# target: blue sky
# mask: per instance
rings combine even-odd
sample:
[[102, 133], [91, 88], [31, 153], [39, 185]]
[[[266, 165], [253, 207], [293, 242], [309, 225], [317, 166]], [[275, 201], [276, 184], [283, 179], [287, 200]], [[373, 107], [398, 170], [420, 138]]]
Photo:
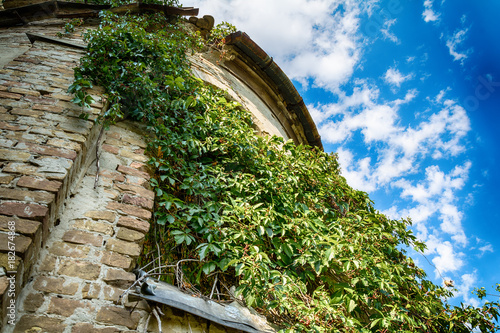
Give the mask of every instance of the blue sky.
[[338, 152], [343, 172], [351, 186], [369, 193], [378, 209], [393, 218], [411, 217], [417, 237], [427, 242], [428, 248], [424, 256], [415, 253], [413, 257], [435, 282], [441, 284], [444, 278], [453, 280], [457, 289], [455, 303], [462, 301], [477, 306], [481, 303], [470, 294], [474, 287], [484, 286], [493, 294], [492, 286], [500, 281], [500, 218], [498, 208], [500, 178], [497, 169], [499, 160], [500, 124], [500, 42], [498, 24], [500, 17], [500, 0], [378, 0], [363, 1], [341, 0], [193, 0], [183, 5], [200, 7], [200, 15], [209, 14], [214, 16], [217, 22], [228, 21], [246, 33], [270, 54], [296, 85], [318, 126], [326, 151]]

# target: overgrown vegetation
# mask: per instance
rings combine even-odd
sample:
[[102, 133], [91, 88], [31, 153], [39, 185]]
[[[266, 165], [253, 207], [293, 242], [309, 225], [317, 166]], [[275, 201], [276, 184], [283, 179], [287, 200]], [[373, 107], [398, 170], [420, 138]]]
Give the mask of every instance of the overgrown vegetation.
[[70, 90], [81, 105], [89, 102], [85, 89], [93, 84], [105, 87], [110, 107], [101, 120], [111, 123], [127, 116], [148, 124], [153, 134], [148, 150], [155, 175], [151, 182], [156, 198], [153, 226], [145, 246], [144, 262], [155, 260], [163, 265], [182, 263], [182, 275], [163, 268], [162, 278], [183, 288], [224, 299], [233, 285], [246, 302], [287, 332], [470, 332], [473, 328], [494, 333], [499, 312], [499, 302], [486, 302], [482, 308], [448, 306], [445, 299], [453, 295], [448, 289], [432, 284], [401, 248], [410, 247], [422, 251], [426, 245], [419, 242], [408, 228], [409, 220], [392, 220], [376, 211], [366, 193], [351, 189], [341, 175], [336, 155], [274, 137], [260, 137], [255, 134], [250, 114], [234, 102], [224, 97], [224, 93], [208, 86], [191, 76], [186, 55], [201, 48], [202, 41], [160, 15], [133, 17], [103, 14], [100, 28], [87, 33], [88, 50], [75, 72], [75, 81]]

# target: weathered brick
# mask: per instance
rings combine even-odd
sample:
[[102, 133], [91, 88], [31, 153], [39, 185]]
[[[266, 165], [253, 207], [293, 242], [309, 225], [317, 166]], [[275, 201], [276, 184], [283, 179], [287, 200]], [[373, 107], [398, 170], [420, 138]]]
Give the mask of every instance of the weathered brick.
[[37, 104], [49, 105], [53, 105], [58, 101], [55, 99], [43, 97], [25, 96], [24, 99], [26, 101]]
[[132, 193], [146, 198], [152, 200], [154, 200], [155, 196], [154, 192], [145, 188], [140, 186], [136, 186], [125, 184], [116, 184], [115, 186], [122, 191]]
[[24, 131], [29, 128], [27, 127], [29, 126], [21, 125], [16, 125], [10, 124], [4, 121], [0, 121], [0, 129], [4, 130], [13, 131]]
[[138, 312], [134, 312], [130, 313], [127, 309], [121, 307], [111, 306], [105, 306], [100, 309], [96, 317], [96, 321], [103, 323], [111, 324], [116, 325], [122, 325], [127, 327], [130, 329], [136, 329], [141, 316], [140, 316]]
[[37, 219], [45, 217], [47, 215], [48, 209], [47, 207], [36, 204], [29, 204], [17, 202], [4, 202], [0, 204], [0, 214], [6, 215], [10, 216], [15, 215], [19, 217], [23, 217], [31, 219]]
[[15, 108], [10, 111], [12, 113], [10, 114], [16, 115], [27, 116], [37, 118], [41, 117], [44, 113], [43, 112], [29, 109], [25, 109]]
[[109, 178], [116, 181], [120, 182], [124, 182], [125, 180], [125, 178], [123, 174], [115, 171], [106, 170], [106, 169], [99, 172], [99, 175], [103, 177]]
[[16, 325], [13, 332], [15, 333], [38, 332], [45, 332], [58, 333], [63, 332], [66, 325], [64, 324], [62, 319], [44, 316], [36, 315], [23, 315], [20, 319]]
[[124, 214], [135, 216], [144, 219], [148, 220], [150, 219], [152, 215], [151, 211], [132, 205], [118, 203], [113, 201], [112, 201], [110, 202], [109, 202], [106, 208], [116, 210], [123, 213]]
[[45, 299], [42, 293], [30, 293], [26, 298], [23, 304], [24, 308], [25, 311], [30, 312], [35, 312], [41, 307], [44, 302]]
[[131, 256], [136, 257], [141, 253], [141, 246], [135, 243], [125, 241], [116, 239], [110, 239], [107, 241], [106, 248], [107, 250], [112, 251]]
[[148, 179], [150, 178], [150, 175], [146, 172], [140, 171], [136, 169], [126, 166], [122, 165], [118, 165], [117, 170], [117, 171], [121, 172], [125, 174], [143, 178]]
[[41, 178], [37, 178], [30, 176], [23, 176], [18, 180], [17, 184], [18, 186], [30, 188], [52, 192], [58, 192], [62, 184], [61, 182], [57, 181], [52, 181], [45, 179]]
[[38, 97], [42, 96], [41, 95], [39, 91], [31, 90], [22, 88], [18, 88], [14, 87], [10, 89], [10, 92], [24, 95], [28, 95]]
[[24, 151], [15, 150], [9, 149], [0, 149], [0, 160], [24, 162], [28, 161], [31, 156], [31, 153]]
[[[119, 155], [124, 157], [132, 159], [136, 161], [145, 162], [149, 160], [149, 159], [150, 158], [143, 154], [138, 154], [133, 152], [126, 149], [122, 149], [119, 151]], [[149, 175], [150, 174], [144, 173], [148, 175], [148, 176], [143, 175], [138, 177], [142, 177], [149, 178]]]
[[119, 301], [121, 296], [125, 290], [120, 288], [107, 285], [104, 286], [103, 287], [103, 296], [105, 300], [115, 302], [115, 303]]
[[3, 172], [14, 173], [29, 175], [37, 174], [38, 169], [39, 168], [35, 166], [30, 164], [24, 163], [15, 162], [11, 162], [4, 167]]
[[100, 274], [101, 266], [98, 264], [94, 264], [90, 262], [86, 261], [79, 261], [72, 259], [61, 259], [59, 266], [58, 274], [81, 278], [81, 279], [94, 280], [98, 278]]
[[4, 91], [0, 91], [0, 98], [12, 99], [17, 100], [21, 99], [22, 95], [19, 94], [11, 93]]
[[80, 301], [72, 299], [62, 298], [56, 297], [52, 297], [49, 304], [48, 313], [59, 315], [66, 317], [71, 316], [77, 308], [85, 307], [84, 303]]
[[114, 222], [116, 218], [116, 213], [111, 211], [89, 211], [84, 214], [87, 217], [97, 220], [105, 220], [110, 222]]
[[103, 144], [102, 146], [102, 150], [103, 150], [110, 153], [114, 154], [118, 154], [119, 150], [119, 148], [118, 147], [106, 144]]
[[61, 148], [68, 148], [77, 152], [81, 151], [81, 144], [67, 140], [66, 140], [55, 138], [47, 140], [47, 145], [49, 145]]
[[25, 190], [4, 188], [0, 188], [0, 198], [16, 200], [41, 203], [50, 204], [55, 198], [54, 194], [45, 192], [35, 191], [29, 191]]
[[101, 291], [101, 285], [97, 283], [87, 283], [83, 286], [82, 291], [82, 298], [85, 299], [94, 299], [99, 298], [99, 295]]
[[119, 227], [124, 227], [139, 231], [143, 233], [147, 233], [149, 230], [150, 226], [149, 222], [125, 216], [120, 216], [120, 217], [117, 224]]
[[41, 223], [37, 221], [33, 221], [24, 219], [20, 219], [15, 217], [0, 216], [0, 230], [9, 231], [9, 222], [15, 226], [15, 232], [33, 237], [36, 233], [41, 227]]
[[126, 135], [122, 137], [122, 140], [136, 146], [138, 146], [142, 148], [146, 148], [147, 147], [147, 143], [143, 140], [142, 139], [129, 136], [126, 136]]
[[74, 282], [67, 282], [64, 278], [60, 277], [36, 276], [34, 282], [34, 289], [40, 291], [50, 293], [62, 294], [67, 295], [74, 295], [77, 291], [80, 283]]
[[96, 232], [108, 235], [112, 235], [114, 232], [112, 224], [106, 223], [93, 221], [91, 220], [80, 219], [75, 221], [73, 227], [84, 230], [93, 231], [91, 232]]
[[9, 246], [10, 244], [14, 243], [15, 245], [15, 252], [19, 254], [24, 254], [32, 243], [32, 239], [28, 237], [21, 235], [14, 235], [13, 239], [13, 241], [11, 236], [10, 236], [6, 233], [0, 233], [0, 251], [5, 252], [6, 252], [10, 251]]
[[49, 255], [45, 256], [40, 265], [39, 270], [43, 272], [50, 272], [54, 271], [56, 263], [57, 260], [55, 256], [54, 256]]
[[71, 243], [80, 244], [86, 244], [94, 246], [99, 247], [103, 245], [103, 236], [83, 231], [77, 230], [69, 230], [64, 234], [62, 239], [67, 242]]
[[125, 194], [123, 197], [123, 202], [125, 203], [134, 205], [142, 207], [150, 210], [153, 208], [154, 202], [151, 200], [141, 197], [130, 196], [129, 194]]
[[71, 333], [123, 333], [124, 331], [120, 329], [114, 327], [110, 327], [98, 328], [89, 323], [78, 323], [73, 326]]
[[118, 231], [116, 237], [123, 240], [134, 242], [139, 242], [143, 240], [145, 236], [145, 234], [141, 232], [126, 228], [125, 228], [120, 227]]
[[122, 268], [128, 271], [132, 266], [132, 262], [133, 262], [132, 258], [126, 256], [115, 252], [105, 251], [104, 252], [100, 262], [106, 265], [115, 267]]
[[0, 176], [0, 184], [10, 184], [14, 178], [14, 176]]
[[63, 111], [63, 107], [53, 105], [35, 104], [33, 105], [33, 109], [38, 110], [51, 112], [56, 113], [60, 113]]
[[21, 264], [22, 258], [16, 255], [15, 256], [14, 261], [8, 259], [10, 259], [7, 252], [3, 253], [0, 252], [0, 267], [4, 267], [10, 271], [17, 271], [20, 264]]
[[86, 258], [91, 249], [87, 246], [74, 244], [63, 242], [56, 242], [49, 248], [49, 252], [57, 256], [63, 256], [75, 258]]
[[27, 143], [19, 143], [15, 148], [22, 149], [26, 149], [33, 153], [36, 153], [41, 155], [54, 156], [62, 157], [68, 159], [75, 160], [77, 154], [75, 151], [62, 148], [58, 148], [41, 145], [25, 142]]
[[103, 280], [107, 283], [116, 287], [125, 289], [129, 287], [135, 280], [135, 274], [125, 271], [122, 269], [109, 268], [106, 273], [106, 275]]
[[54, 135], [59, 138], [68, 139], [73, 141], [82, 143], [87, 141], [86, 137], [82, 135], [73, 133], [69, 133], [62, 131], [56, 131], [55, 130]]
[[4, 295], [5, 291], [6, 291], [8, 286], [9, 286], [9, 281], [8, 281], [6, 276], [2, 276], [1, 278], [0, 276], [0, 296]]

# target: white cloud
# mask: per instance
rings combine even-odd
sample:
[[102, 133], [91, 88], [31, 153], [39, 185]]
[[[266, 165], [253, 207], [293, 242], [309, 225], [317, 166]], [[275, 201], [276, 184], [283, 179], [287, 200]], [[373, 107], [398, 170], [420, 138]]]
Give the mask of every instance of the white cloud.
[[406, 81], [411, 79], [413, 76], [413, 74], [403, 75], [398, 69], [390, 67], [386, 72], [384, 78], [385, 82], [391, 85], [398, 87], [400, 87], [402, 83]]
[[470, 305], [475, 307], [479, 307], [481, 305], [478, 299], [473, 298], [471, 291], [476, 286], [477, 282], [477, 273], [475, 270], [473, 273], [465, 274], [461, 275], [459, 283], [455, 286], [457, 290], [456, 294], [455, 292], [455, 297], [462, 297], [466, 305]]
[[463, 66], [463, 64], [465, 59], [467, 59], [472, 50], [470, 49], [460, 51], [458, 50], [463, 42], [464, 42], [467, 36], [468, 28], [463, 28], [455, 31], [453, 35], [447, 38], [446, 42], [446, 46], [448, 47], [450, 55], [453, 57], [454, 61], [460, 61]]
[[425, 22], [434, 22], [439, 20], [440, 18], [440, 14], [435, 12], [433, 9], [433, 0], [425, 0], [424, 3], [424, 10], [422, 14], [423, 18]]
[[448, 241], [443, 241], [439, 239], [434, 236], [432, 236], [426, 241], [428, 249], [425, 253], [428, 255], [431, 254], [435, 254], [434, 259], [433, 257], [432, 262], [436, 269], [436, 277], [444, 278], [443, 275], [448, 272], [455, 272], [462, 268], [464, 264], [462, 258], [464, 254], [460, 252], [457, 253], [454, 249], [452, 244]]
[[312, 78], [315, 86], [335, 90], [343, 83], [351, 77], [355, 67], [361, 60], [361, 37], [358, 33], [359, 27], [359, 15], [363, 12], [371, 11], [375, 1], [361, 2], [350, 0], [277, 0], [273, 1], [259, 0], [250, 1], [244, 0], [194, 0], [189, 4], [201, 8], [200, 16], [206, 14], [214, 15], [217, 22], [228, 21], [235, 25], [238, 29], [248, 32], [251, 38], [257, 42], [267, 53], [274, 57], [277, 62], [291, 78], [305, 84]]
[[391, 19], [385, 21], [383, 26], [380, 31], [383, 35], [385, 39], [388, 39], [395, 43], [399, 44], [400, 42], [397, 36], [393, 33], [389, 31], [392, 25], [393, 26], [397, 21], [397, 19]]
[[490, 252], [492, 253], [494, 252], [493, 247], [491, 244], [487, 244], [487, 245], [480, 247], [479, 250], [481, 252], [480, 256], [483, 256], [486, 252]]

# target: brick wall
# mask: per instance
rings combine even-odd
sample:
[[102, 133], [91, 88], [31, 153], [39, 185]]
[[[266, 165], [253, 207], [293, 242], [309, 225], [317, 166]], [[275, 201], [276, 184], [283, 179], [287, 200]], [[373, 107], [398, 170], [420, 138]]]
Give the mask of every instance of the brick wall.
[[[82, 109], [70, 102], [72, 97], [65, 92], [73, 77], [73, 70], [82, 54], [81, 50], [38, 41], [0, 70], [0, 278], [1, 332], [145, 332], [150, 310], [146, 302], [121, 304], [119, 297], [135, 278], [131, 272], [140, 253], [152, 213], [154, 194], [149, 188], [150, 173], [145, 163], [148, 159], [145, 153], [147, 132], [143, 125], [126, 121], [120, 123], [101, 133], [101, 128], [93, 121], [104, 107], [99, 101], [100, 89], [92, 91], [96, 101], [88, 111], [89, 120], [79, 119]], [[235, 332], [192, 315], [164, 307], [161, 325], [164, 332]], [[0, 41], [6, 45], [26, 45], [25, 31], [34, 27], [0, 30]], [[34, 29], [38, 33], [55, 34], [62, 28], [43, 25]], [[152, 317], [147, 331], [158, 332], [157, 321]], [[9, 240], [13, 240], [15, 255], [9, 255]], [[15, 304], [15, 313], [9, 310], [11, 304]], [[96, 149], [99, 156], [99, 168], [96, 162]]]

